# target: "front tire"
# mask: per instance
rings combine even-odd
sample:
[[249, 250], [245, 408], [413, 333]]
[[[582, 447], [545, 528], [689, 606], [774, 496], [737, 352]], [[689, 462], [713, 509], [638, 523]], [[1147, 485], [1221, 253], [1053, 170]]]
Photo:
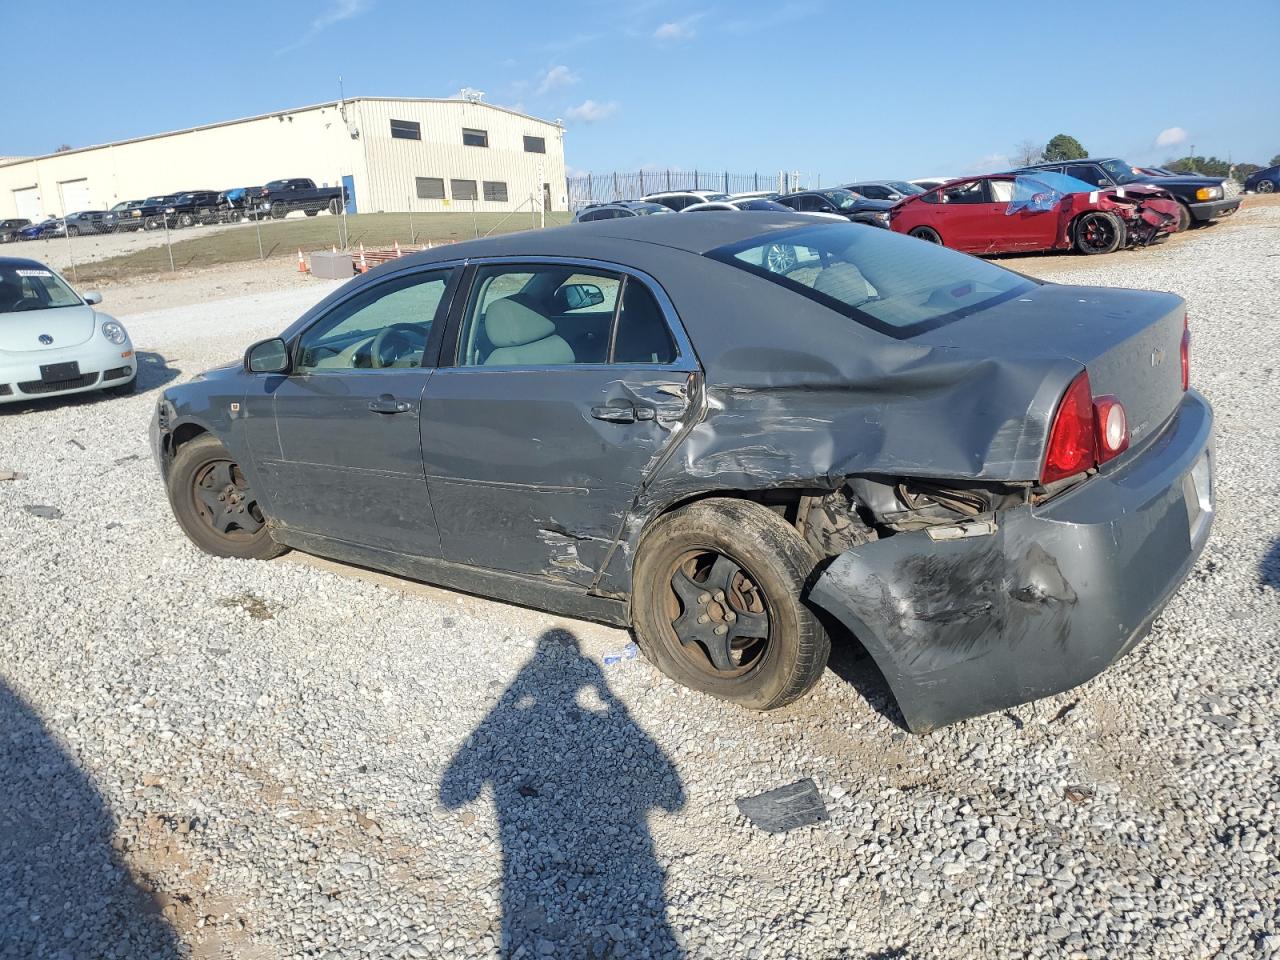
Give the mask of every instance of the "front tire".
[[1179, 201], [1178, 206], [1178, 216], [1176, 232], [1184, 232], [1190, 228], [1192, 224], [1192, 216], [1188, 206], [1186, 204]]
[[308, 217], [312, 217], [317, 216], [320, 211], [318, 210], [306, 210], [304, 214]]
[[110, 386], [105, 388], [104, 392], [112, 396], [128, 396], [136, 393], [139, 375], [135, 369], [134, 374], [130, 380], [124, 383]]
[[911, 230], [908, 235], [924, 241], [935, 244], [942, 245], [942, 240], [937, 231], [929, 227], [916, 227]]
[[182, 444], [171, 462], [167, 485], [169, 498], [176, 519], [191, 541], [205, 552], [222, 557], [268, 560], [283, 554], [288, 548], [278, 544], [272, 539], [252, 488], [227, 449], [213, 436], [205, 434]]
[[1109, 254], [1125, 245], [1126, 238], [1126, 229], [1122, 220], [1113, 214], [1102, 211], [1092, 211], [1081, 215], [1073, 224], [1073, 241], [1076, 251], [1085, 255]]
[[633, 621], [638, 640], [650, 660], [670, 678], [695, 690], [757, 710], [772, 710], [793, 702], [808, 692], [823, 674], [831, 648], [828, 635], [802, 598], [817, 560], [801, 535], [780, 516], [755, 503], [732, 499], [714, 498], [699, 501], [660, 517], [643, 538], [638, 551], [633, 584]]
[[1270, 180], [1262, 180], [1255, 187], [1256, 192], [1262, 194], [1269, 194], [1275, 191], [1275, 186]]

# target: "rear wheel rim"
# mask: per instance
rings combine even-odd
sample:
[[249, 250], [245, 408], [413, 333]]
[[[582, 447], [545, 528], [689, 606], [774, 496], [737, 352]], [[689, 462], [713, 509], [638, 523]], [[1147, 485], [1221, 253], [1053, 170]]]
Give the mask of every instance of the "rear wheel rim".
[[1081, 223], [1081, 245], [1090, 250], [1099, 251], [1109, 250], [1116, 243], [1116, 228], [1114, 223], [1110, 218], [1096, 214], [1088, 214]]
[[748, 569], [732, 558], [713, 549], [697, 549], [683, 553], [670, 568], [662, 620], [670, 624], [675, 650], [692, 669], [708, 679], [731, 680], [745, 676], [764, 661], [769, 650], [772, 622], [768, 598]]
[[254, 539], [265, 525], [265, 520], [250, 486], [239, 466], [229, 459], [218, 458], [204, 462], [192, 475], [190, 494], [194, 511], [211, 533], [221, 539], [233, 542], [244, 542]]
[[771, 244], [766, 250], [766, 267], [770, 272], [779, 273], [785, 273], [794, 268], [797, 261], [794, 248], [783, 244]]
[[933, 230], [926, 228], [921, 228], [911, 234], [913, 236], [926, 242], [937, 244], [941, 242], [938, 234]]

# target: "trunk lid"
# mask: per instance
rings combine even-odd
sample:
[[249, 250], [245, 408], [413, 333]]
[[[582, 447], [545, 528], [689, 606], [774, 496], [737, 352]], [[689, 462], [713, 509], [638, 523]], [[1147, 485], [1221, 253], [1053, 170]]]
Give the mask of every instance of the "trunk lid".
[[[0, 352], [36, 352], [57, 350], [87, 342], [93, 335], [98, 322], [95, 313], [87, 304], [32, 311], [0, 313]], [[42, 338], [47, 338], [49, 342], [42, 342]]]
[[968, 351], [976, 347], [995, 357], [1023, 356], [1049, 359], [1068, 358], [1087, 369], [1094, 397], [1109, 395], [1118, 398], [1125, 408], [1134, 448], [1172, 416], [1183, 395], [1180, 351], [1186, 313], [1185, 301], [1173, 294], [1135, 290], [1043, 284], [1019, 296], [912, 339]]

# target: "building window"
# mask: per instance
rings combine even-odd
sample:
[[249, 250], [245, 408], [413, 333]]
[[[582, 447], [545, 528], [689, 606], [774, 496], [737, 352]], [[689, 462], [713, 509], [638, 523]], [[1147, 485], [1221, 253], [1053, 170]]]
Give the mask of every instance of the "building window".
[[508, 201], [508, 191], [506, 182], [499, 182], [483, 181], [483, 188], [484, 200], [504, 202]]
[[451, 179], [450, 184], [451, 195], [454, 200], [473, 200], [477, 199], [477, 188], [476, 181], [472, 180], [467, 180]]
[[412, 121], [397, 120], [393, 119], [390, 122], [390, 129], [391, 137], [398, 139], [421, 140], [421, 132], [420, 123]]
[[445, 199], [444, 178], [427, 177], [416, 177], [415, 181], [417, 197], [421, 199]]
[[487, 131], [483, 130], [467, 128], [463, 128], [463, 141], [464, 145], [480, 147], [488, 147], [488, 138]]
[[542, 153], [546, 153], [545, 139], [541, 137], [525, 136], [523, 138], [525, 152]]

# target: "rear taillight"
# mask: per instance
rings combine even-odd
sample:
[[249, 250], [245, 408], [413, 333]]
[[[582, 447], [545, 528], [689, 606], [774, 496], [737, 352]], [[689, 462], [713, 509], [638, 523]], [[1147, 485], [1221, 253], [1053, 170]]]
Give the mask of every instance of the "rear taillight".
[[1123, 406], [1118, 399], [1112, 396], [1095, 397], [1093, 404], [1094, 410], [1098, 464], [1104, 463], [1128, 448], [1130, 441], [1126, 414]]
[[1097, 452], [1093, 401], [1088, 374], [1084, 370], [1073, 380], [1060, 402], [1051, 428], [1048, 447], [1040, 479], [1043, 485], [1078, 474], [1094, 466], [1097, 459]]
[[1189, 315], [1184, 314], [1184, 332], [1181, 339], [1180, 351], [1181, 361], [1182, 385], [1184, 392], [1189, 388], [1189, 351], [1191, 336], [1189, 330]]
[[1082, 371], [1071, 383], [1059, 404], [1051, 427], [1048, 447], [1040, 479], [1043, 485], [1077, 475], [1110, 460], [1128, 448], [1130, 441], [1126, 412], [1121, 402], [1114, 396], [1093, 397], [1087, 371]]

